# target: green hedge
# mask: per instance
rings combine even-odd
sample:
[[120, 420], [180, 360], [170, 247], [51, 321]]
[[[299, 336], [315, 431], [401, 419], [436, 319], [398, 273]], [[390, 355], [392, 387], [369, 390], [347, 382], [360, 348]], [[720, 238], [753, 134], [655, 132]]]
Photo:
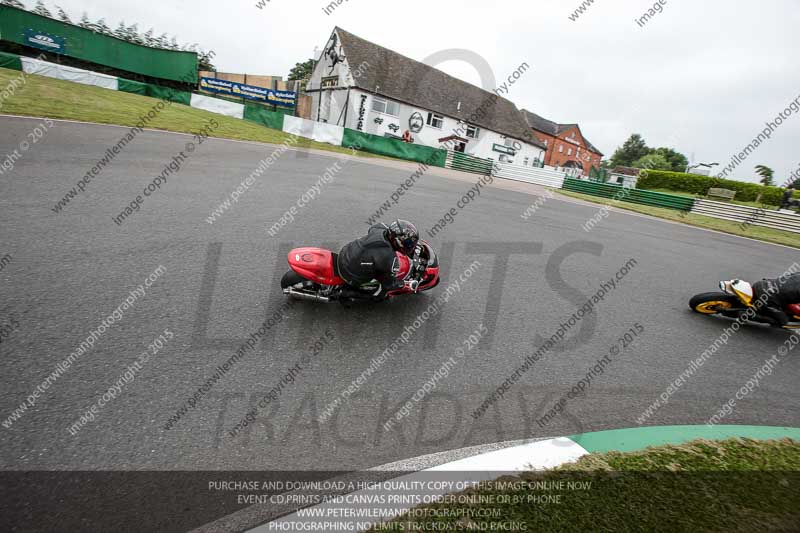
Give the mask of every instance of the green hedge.
[[418, 162], [431, 166], [445, 167], [447, 150], [406, 143], [402, 141], [364, 133], [345, 127], [342, 146], [351, 147], [368, 152]]
[[757, 184], [724, 179], [714, 177], [666, 171], [650, 170], [638, 178], [637, 189], [663, 189], [690, 193], [705, 196], [710, 188], [722, 188], [736, 191], [735, 200], [753, 202], [762, 194], [761, 202], [770, 205], [780, 206], [783, 189], [779, 187], [767, 187]]

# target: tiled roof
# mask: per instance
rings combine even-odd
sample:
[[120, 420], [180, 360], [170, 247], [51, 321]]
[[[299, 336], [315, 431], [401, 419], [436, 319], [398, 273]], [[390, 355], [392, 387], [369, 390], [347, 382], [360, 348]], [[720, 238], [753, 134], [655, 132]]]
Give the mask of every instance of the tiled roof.
[[[358, 88], [453, 118], [464, 120], [481, 127], [544, 148], [543, 144], [531, 134], [522, 114], [512, 102], [493, 93], [449, 75], [435, 68], [363, 39], [337, 27], [335, 31], [339, 37], [343, 53], [350, 66], [366, 64], [369, 68], [361, 69], [362, 75], [354, 80]], [[479, 109], [485, 109], [484, 116], [476, 116]]]

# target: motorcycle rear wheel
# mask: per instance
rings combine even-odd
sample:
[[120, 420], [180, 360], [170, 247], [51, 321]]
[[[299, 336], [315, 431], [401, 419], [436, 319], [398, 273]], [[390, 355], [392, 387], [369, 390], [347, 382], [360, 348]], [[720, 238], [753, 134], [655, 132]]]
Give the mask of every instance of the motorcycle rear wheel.
[[292, 270], [288, 270], [281, 280], [281, 288], [284, 289], [294, 286], [301, 283], [313, 283]]
[[690, 299], [689, 306], [692, 310], [698, 313], [710, 315], [721, 313], [731, 309], [742, 305], [737, 297], [721, 292], [710, 292], [696, 295]]

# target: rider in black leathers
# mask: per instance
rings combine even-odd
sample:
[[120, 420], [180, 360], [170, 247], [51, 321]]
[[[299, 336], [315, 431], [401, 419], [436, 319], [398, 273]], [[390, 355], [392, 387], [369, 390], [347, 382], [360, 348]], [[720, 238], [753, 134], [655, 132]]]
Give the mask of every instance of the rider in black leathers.
[[787, 188], [782, 197], [781, 204], [781, 208], [784, 209], [790, 210], [794, 208], [800, 207], [800, 201], [794, 198], [794, 185], [792, 185]]
[[388, 225], [382, 223], [371, 226], [367, 235], [344, 246], [338, 255], [337, 264], [340, 276], [355, 289], [375, 279], [381, 284], [371, 297], [378, 300], [385, 298], [388, 292], [407, 285], [413, 290], [417, 290], [413, 282], [405, 282], [396, 277], [401, 267], [395, 251], [402, 252], [409, 256], [413, 255], [419, 239], [418, 231], [413, 224], [404, 220], [397, 220]]
[[774, 320], [776, 326], [786, 328], [790, 320], [785, 311], [787, 305], [800, 303], [800, 273], [790, 275], [782, 281], [779, 279], [764, 279], [753, 284], [754, 296], [757, 302], [763, 295], [767, 295], [766, 304], [760, 308], [761, 312]]

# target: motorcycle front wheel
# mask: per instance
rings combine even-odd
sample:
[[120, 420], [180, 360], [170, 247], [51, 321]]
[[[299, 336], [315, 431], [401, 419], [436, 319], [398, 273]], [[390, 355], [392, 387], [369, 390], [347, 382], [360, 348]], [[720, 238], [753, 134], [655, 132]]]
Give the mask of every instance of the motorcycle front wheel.
[[724, 312], [742, 305], [737, 297], [721, 292], [710, 292], [696, 295], [690, 299], [689, 305], [692, 310], [698, 313], [710, 315]]

